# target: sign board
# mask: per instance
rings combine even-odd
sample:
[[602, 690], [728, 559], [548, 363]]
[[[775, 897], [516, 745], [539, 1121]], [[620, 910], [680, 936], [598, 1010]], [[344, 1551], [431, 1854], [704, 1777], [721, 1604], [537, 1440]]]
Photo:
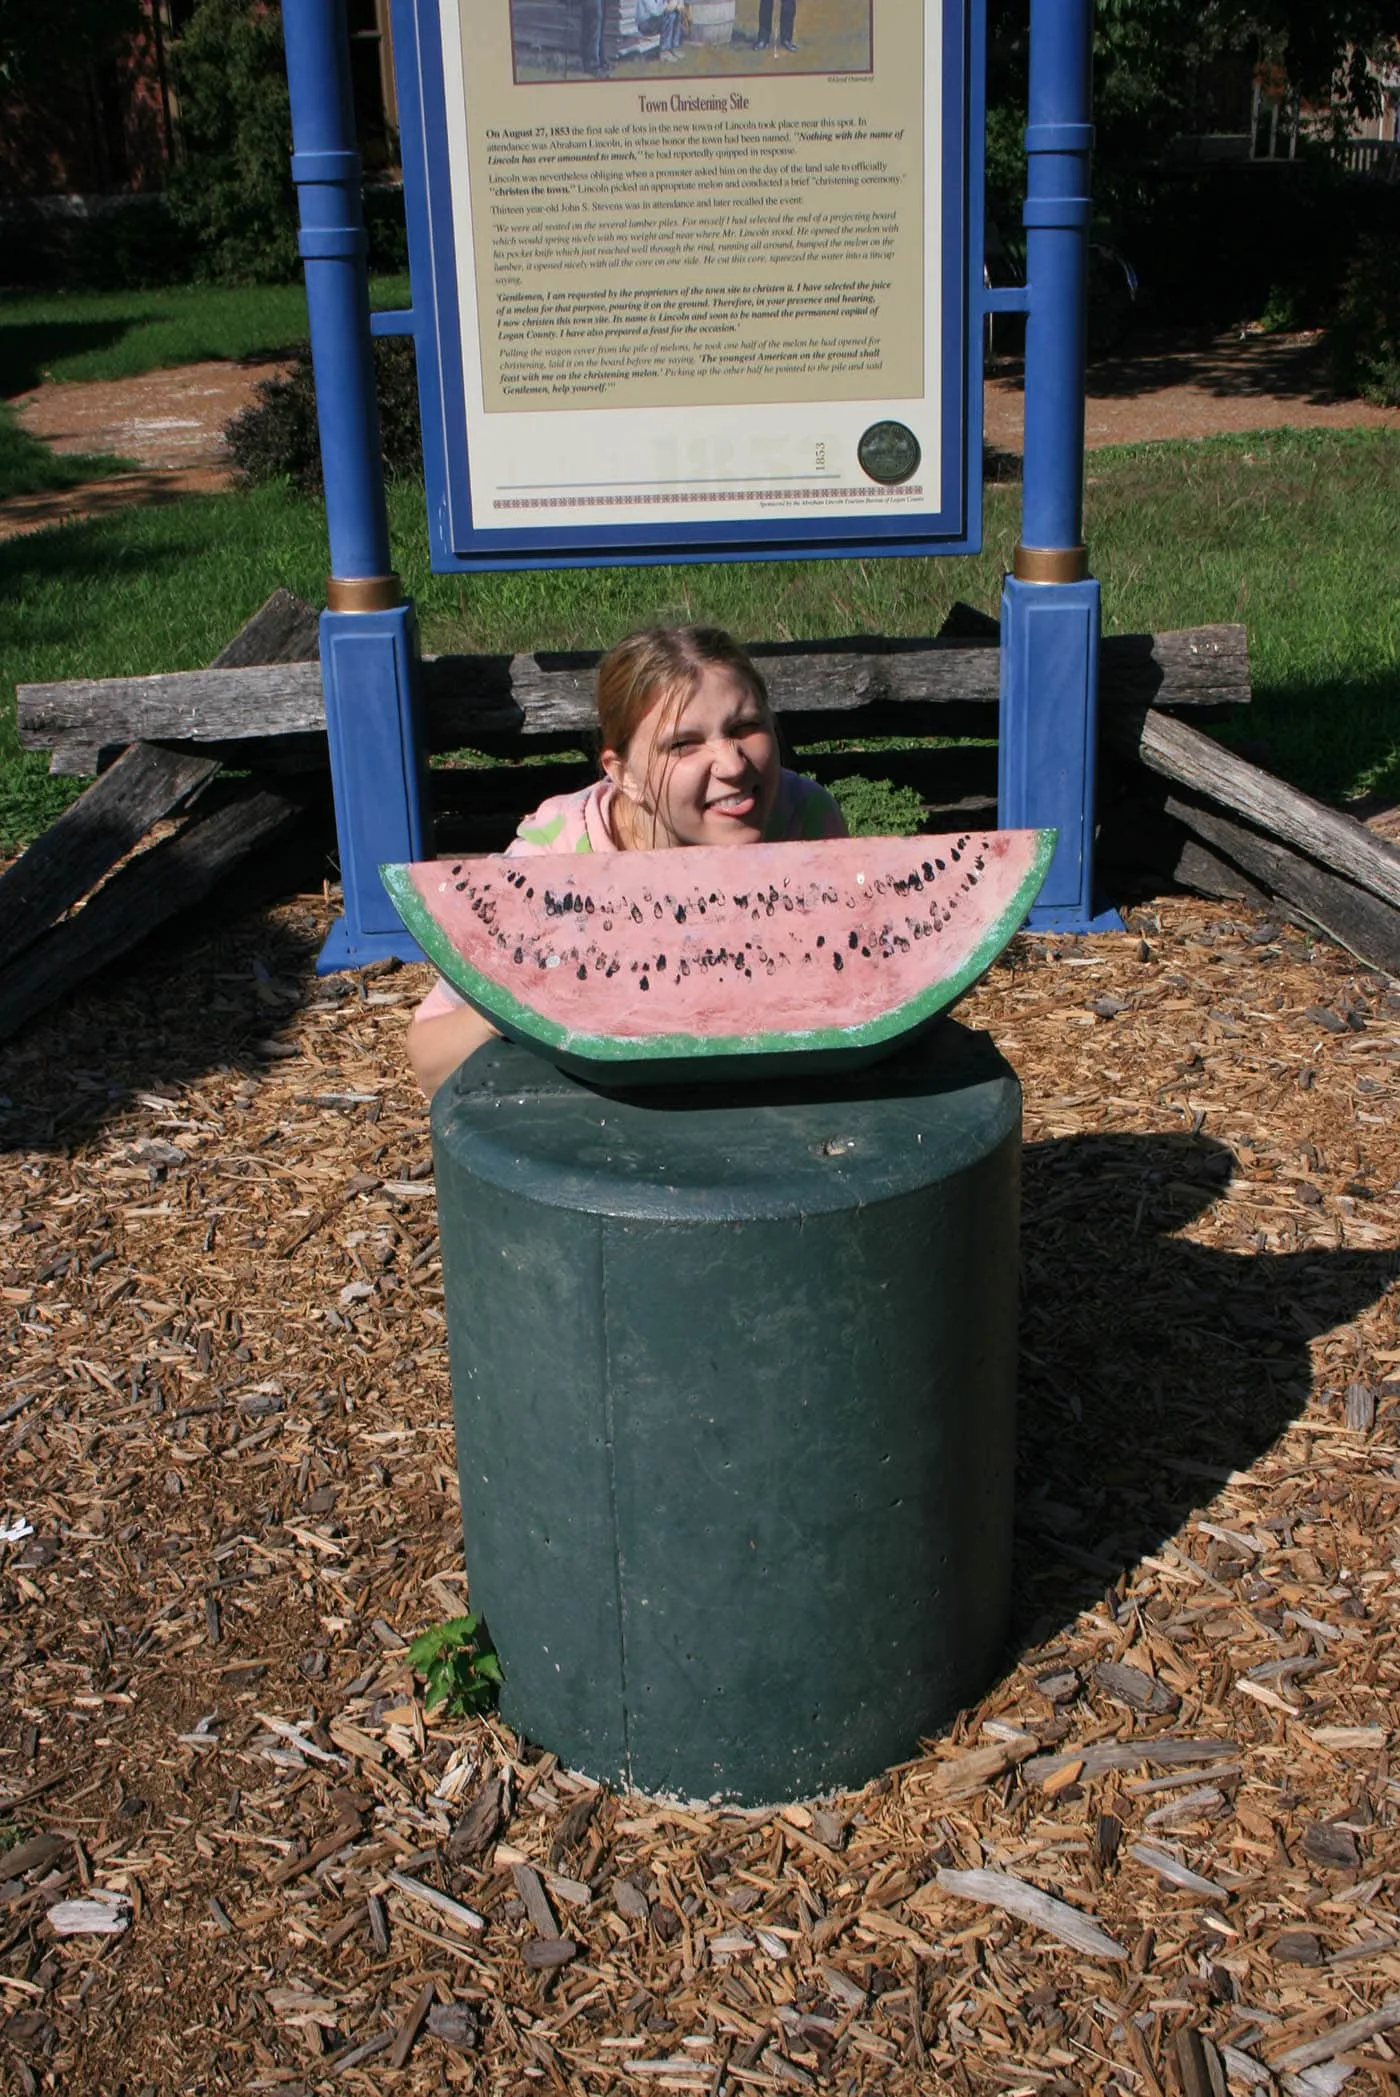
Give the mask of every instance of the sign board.
[[394, 26], [433, 564], [439, 570], [972, 550], [980, 544], [981, 89], [975, 0], [796, 0], [761, 9], [761, 0], [692, 0], [682, 15], [659, 0], [395, 0]]

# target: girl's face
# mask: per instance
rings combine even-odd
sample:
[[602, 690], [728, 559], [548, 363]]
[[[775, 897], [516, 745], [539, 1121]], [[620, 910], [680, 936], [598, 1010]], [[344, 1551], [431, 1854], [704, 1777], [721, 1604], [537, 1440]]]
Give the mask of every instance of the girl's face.
[[774, 725], [766, 708], [723, 665], [707, 665], [693, 693], [678, 711], [661, 703], [644, 716], [624, 753], [606, 749], [601, 757], [605, 773], [629, 804], [630, 826], [637, 844], [661, 847], [755, 843], [761, 839], [778, 790], [780, 762]]

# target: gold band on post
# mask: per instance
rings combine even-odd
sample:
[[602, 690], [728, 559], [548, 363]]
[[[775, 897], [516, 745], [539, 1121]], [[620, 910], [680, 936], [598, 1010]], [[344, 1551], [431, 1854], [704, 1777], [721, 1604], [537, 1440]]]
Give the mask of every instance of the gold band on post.
[[327, 582], [327, 610], [339, 613], [362, 613], [394, 609], [405, 601], [399, 576], [391, 573], [383, 576], [360, 578], [329, 578]]
[[1026, 547], [1018, 544], [1013, 557], [1013, 574], [1016, 580], [1039, 584], [1072, 583], [1087, 579], [1089, 572], [1086, 545], [1054, 549]]

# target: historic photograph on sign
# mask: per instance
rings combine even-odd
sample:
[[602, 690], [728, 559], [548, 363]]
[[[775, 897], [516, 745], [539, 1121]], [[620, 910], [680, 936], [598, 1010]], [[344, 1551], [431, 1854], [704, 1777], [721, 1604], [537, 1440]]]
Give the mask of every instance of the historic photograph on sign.
[[647, 78], [663, 65], [679, 67], [681, 77], [716, 78], [743, 77], [770, 66], [775, 73], [869, 74], [873, 65], [872, 0], [509, 0], [515, 83]]
[[[454, 510], [471, 532], [777, 525], [914, 518], [945, 507], [960, 460], [945, 458], [947, 401], [961, 401], [962, 330], [945, 330], [943, 26], [941, 0], [875, 0], [873, 33], [869, 0], [786, 0], [733, 0], [749, 59], [763, 28], [780, 56], [766, 72], [699, 79], [645, 58], [638, 78], [608, 57], [622, 0], [606, 0], [597, 78], [518, 80], [525, 26], [594, 24], [585, 0], [487, 10], [480, 0], [442, 0], [441, 24], [467, 462], [454, 468]], [[782, 70], [783, 44], [839, 32], [858, 32], [870, 70], [817, 75]], [[693, 36], [703, 0], [687, 0]]]

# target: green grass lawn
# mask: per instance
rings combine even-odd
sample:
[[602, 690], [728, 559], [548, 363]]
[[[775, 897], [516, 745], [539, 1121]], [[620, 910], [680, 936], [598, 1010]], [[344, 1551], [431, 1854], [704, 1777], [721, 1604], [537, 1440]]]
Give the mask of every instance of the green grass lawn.
[[[0, 400], [47, 381], [118, 379], [207, 359], [268, 357], [308, 338], [305, 292], [301, 284], [235, 289], [181, 285], [143, 292], [84, 293], [10, 297], [0, 309]], [[408, 278], [400, 275], [371, 281], [371, 303], [377, 310], [409, 305]]]
[[[1282, 775], [1327, 798], [1400, 788], [1400, 444], [1392, 433], [1328, 431], [1133, 448], [1092, 454], [1086, 502], [1094, 569], [1103, 582], [1106, 631], [1144, 631], [1240, 619], [1248, 629], [1256, 702], [1225, 736], [1265, 745]], [[17, 751], [11, 690], [15, 682], [193, 667], [208, 660], [278, 583], [322, 603], [328, 557], [321, 509], [278, 488], [189, 500], [0, 542], [0, 624], [7, 636], [0, 718], [0, 850], [25, 842], [73, 794], [73, 782], [49, 780], [43, 757]], [[750, 639], [931, 634], [956, 597], [994, 613], [1019, 521], [1019, 488], [989, 488], [985, 552], [973, 558], [669, 567], [453, 578], [429, 574], [422, 488], [404, 483], [390, 490], [396, 562], [417, 600], [427, 648], [492, 650], [604, 646], [635, 625], [660, 619], [713, 620]]]
[[56, 454], [47, 444], [25, 432], [11, 407], [0, 399], [0, 501], [20, 495], [61, 490], [132, 468], [133, 462], [112, 454]]

